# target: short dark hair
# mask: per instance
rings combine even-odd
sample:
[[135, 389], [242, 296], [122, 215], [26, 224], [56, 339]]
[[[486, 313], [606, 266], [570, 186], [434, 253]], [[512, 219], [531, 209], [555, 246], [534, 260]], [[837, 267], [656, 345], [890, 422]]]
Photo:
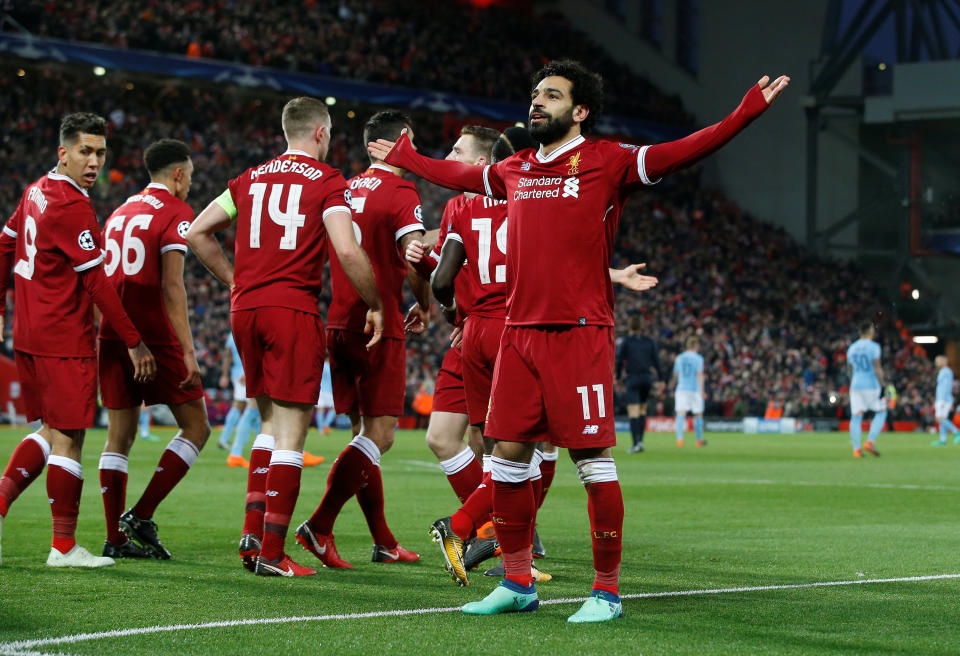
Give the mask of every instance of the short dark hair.
[[629, 317], [628, 324], [630, 332], [638, 332], [641, 330], [642, 324], [641, 318], [639, 314], [634, 314]]
[[586, 119], [580, 124], [582, 132], [591, 132], [603, 110], [604, 102], [603, 82], [601, 76], [589, 70], [578, 61], [567, 59], [550, 61], [532, 76], [532, 83], [534, 87], [547, 77], [554, 76], [563, 77], [571, 82], [571, 97], [574, 105], [583, 105], [589, 108], [589, 113]]
[[61, 122], [59, 134], [61, 146], [74, 142], [80, 134], [88, 134], [100, 136], [106, 136], [107, 123], [103, 117], [89, 112], [81, 112], [65, 115]]
[[163, 172], [172, 165], [187, 162], [190, 158], [190, 149], [184, 142], [174, 139], [161, 139], [150, 145], [144, 152], [143, 159], [146, 168], [151, 177]]
[[500, 134], [496, 129], [475, 125], [467, 125], [462, 127], [461, 132], [461, 136], [469, 136], [473, 138], [474, 149], [475, 153], [478, 157], [483, 157], [489, 162], [491, 158], [491, 151]]
[[698, 347], [700, 344], [700, 338], [696, 335], [689, 335], [686, 340], [686, 348], [690, 349]]
[[860, 323], [858, 327], [859, 333], [862, 337], [866, 335], [875, 327], [872, 321], [867, 320]]
[[413, 124], [408, 114], [397, 110], [390, 109], [378, 112], [369, 118], [364, 126], [363, 139], [364, 144], [381, 139], [396, 141], [399, 137], [402, 129]]
[[516, 153], [526, 149], [536, 147], [536, 142], [525, 127], [513, 126], [506, 129], [499, 137], [493, 146], [491, 163], [502, 161]]
[[295, 140], [309, 136], [315, 128], [318, 123], [326, 122], [330, 119], [328, 107], [321, 101], [314, 98], [304, 96], [291, 99], [286, 103], [282, 111], [281, 122], [285, 137], [288, 141]]

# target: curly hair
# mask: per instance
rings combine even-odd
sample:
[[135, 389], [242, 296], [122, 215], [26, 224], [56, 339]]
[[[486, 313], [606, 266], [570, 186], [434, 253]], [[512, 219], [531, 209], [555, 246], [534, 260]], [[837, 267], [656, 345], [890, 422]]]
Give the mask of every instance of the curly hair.
[[532, 83], [534, 87], [547, 77], [554, 76], [563, 77], [571, 82], [571, 93], [573, 104], [586, 106], [589, 110], [588, 116], [581, 124], [581, 131], [586, 133], [592, 130], [602, 112], [604, 103], [603, 81], [601, 76], [589, 70], [578, 61], [567, 59], [550, 61], [532, 76]]

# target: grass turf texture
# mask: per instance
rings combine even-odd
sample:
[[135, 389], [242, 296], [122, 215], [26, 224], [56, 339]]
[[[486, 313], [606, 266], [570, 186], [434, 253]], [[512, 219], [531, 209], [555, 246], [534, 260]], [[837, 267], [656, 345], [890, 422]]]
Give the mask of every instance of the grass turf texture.
[[[621, 592], [627, 594], [960, 573], [960, 448], [932, 448], [927, 435], [882, 435], [879, 458], [852, 459], [845, 435], [755, 436], [708, 434], [709, 447], [676, 449], [672, 435], [648, 435], [646, 454], [627, 455], [625, 436], [615, 453], [626, 506]], [[405, 565], [370, 563], [371, 542], [357, 503], [348, 502], [335, 527], [339, 552], [357, 568], [352, 571], [320, 569], [317, 576], [304, 579], [257, 578], [241, 569], [237, 551], [247, 470], [227, 468], [213, 438], [186, 479], [157, 510], [160, 537], [173, 554], [172, 561], [125, 561], [101, 571], [57, 570], [43, 566], [49, 548], [50, 520], [43, 479], [34, 483], [14, 505], [3, 525], [3, 563], [0, 569], [0, 642], [160, 625], [458, 606], [486, 595], [497, 582], [472, 571], [470, 588], [457, 588], [442, 569], [440, 551], [426, 535], [432, 521], [455, 510], [457, 501], [419, 432], [402, 431], [382, 463], [389, 521], [401, 544], [422, 554], [422, 562]], [[391, 653], [563, 654], [606, 653], [653, 654], [957, 654], [960, 649], [960, 580], [945, 580], [624, 600], [625, 618], [603, 626], [572, 626], [564, 621], [580, 604], [543, 605], [535, 614], [495, 617], [466, 617], [457, 612], [187, 630], [37, 646], [35, 652], [80, 654]], [[586, 498], [566, 454], [562, 452], [554, 483], [538, 521], [548, 554], [541, 565], [555, 580], [537, 587], [543, 600], [586, 596], [592, 580]], [[105, 535], [96, 469], [104, 431], [89, 431], [83, 464], [86, 478], [78, 534], [79, 542], [98, 554]], [[309, 516], [322, 494], [330, 464], [349, 438], [343, 431], [321, 438], [312, 430], [306, 448], [327, 458], [322, 466], [306, 469], [292, 528]], [[138, 499], [171, 433], [160, 428], [161, 443], [137, 442], [131, 455], [128, 506]], [[0, 461], [6, 462], [25, 430], [0, 430]], [[291, 540], [287, 550], [301, 563], [317, 567], [318, 562]]]

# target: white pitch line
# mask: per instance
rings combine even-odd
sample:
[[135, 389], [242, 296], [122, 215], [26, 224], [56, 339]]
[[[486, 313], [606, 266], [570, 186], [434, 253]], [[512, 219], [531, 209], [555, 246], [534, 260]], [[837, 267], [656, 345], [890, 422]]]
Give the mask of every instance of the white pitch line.
[[[460, 606], [417, 609], [408, 609], [357, 613], [215, 621], [203, 623], [168, 625], [123, 629], [58, 637], [0, 643], [0, 655], [11, 656], [36, 656], [36, 652], [27, 651], [37, 647], [74, 643], [111, 638], [201, 629], [339, 620], [364, 619], [459, 612]], [[874, 584], [960, 579], [960, 573], [934, 575], [789, 584], [643, 593], [621, 595], [622, 599], [645, 599], [738, 593]], [[582, 603], [586, 597], [542, 600], [541, 605]]]
[[665, 482], [681, 482], [695, 484], [745, 485], [772, 485], [810, 487], [836, 487], [882, 489], [933, 491], [960, 491], [960, 486], [911, 484], [873, 483], [797, 481], [781, 481], [769, 479], [745, 479], [699, 478], [651, 475], [646, 479], [646, 483]]

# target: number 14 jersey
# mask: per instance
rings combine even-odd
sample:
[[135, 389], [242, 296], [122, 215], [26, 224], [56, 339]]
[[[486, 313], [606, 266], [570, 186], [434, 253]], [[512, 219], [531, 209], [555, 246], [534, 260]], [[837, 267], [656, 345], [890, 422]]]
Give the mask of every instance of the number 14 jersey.
[[317, 315], [327, 237], [323, 221], [329, 214], [339, 211], [350, 213], [350, 201], [344, 178], [337, 170], [301, 151], [289, 150], [277, 158], [248, 170], [227, 184], [237, 212], [234, 272], [234, 287], [231, 300], [231, 311], [252, 309], [260, 307], [283, 307]]
[[[101, 239], [107, 256], [104, 262], [105, 273], [117, 292], [125, 309], [147, 345], [179, 345], [178, 340], [165, 310], [162, 286], [162, 257], [170, 251], [188, 252], [185, 236], [194, 217], [189, 205], [175, 196], [163, 184], [151, 183], [141, 192], [131, 197], [111, 214], [104, 227]], [[110, 324], [101, 318], [100, 336], [102, 340], [121, 340]]]

